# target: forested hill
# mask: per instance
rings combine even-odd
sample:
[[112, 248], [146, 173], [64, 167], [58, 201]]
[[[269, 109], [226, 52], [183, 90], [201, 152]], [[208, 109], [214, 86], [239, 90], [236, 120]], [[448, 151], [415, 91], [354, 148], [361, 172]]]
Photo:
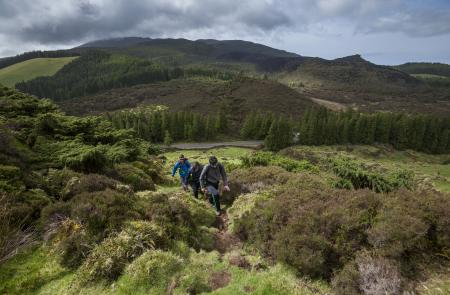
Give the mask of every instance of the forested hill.
[[[52, 77], [41, 77], [16, 84], [16, 89], [42, 97], [49, 97], [56, 101], [66, 101], [77, 98], [72, 105], [75, 109], [85, 109], [85, 96], [95, 107], [95, 112], [105, 111], [96, 107], [104, 105], [106, 92], [114, 105], [127, 105], [124, 101], [117, 103], [117, 100], [123, 100], [123, 93], [136, 93], [135, 89], [128, 89], [137, 85], [147, 85], [160, 82], [181, 81], [186, 78], [200, 78], [205, 80], [236, 81], [247, 83], [255, 79], [260, 81], [269, 80], [273, 82], [273, 89], [282, 89], [277, 84], [282, 84], [298, 92], [300, 96], [313, 102], [341, 109], [351, 108], [368, 112], [377, 111], [394, 111], [418, 113], [429, 113], [446, 116], [450, 114], [450, 83], [446, 76], [430, 77], [420, 74], [410, 74], [398, 68], [376, 65], [357, 55], [331, 60], [303, 56], [255, 43], [238, 40], [213, 40], [157, 39], [131, 37], [125, 38], [94, 41], [60, 53], [81, 56], [65, 66]], [[138, 101], [161, 100], [155, 96], [153, 87], [141, 86]], [[235, 96], [237, 105], [249, 98], [243, 94]], [[264, 107], [277, 108], [276, 102], [282, 102], [278, 97], [272, 99], [272, 106], [264, 103]], [[217, 100], [211, 99], [201, 104], [216, 104]], [[175, 90], [184, 86], [176, 87], [175, 83], [169, 83]], [[116, 89], [122, 89], [118, 98]], [[209, 96], [217, 97], [214, 92]], [[80, 101], [79, 107], [74, 105]], [[192, 83], [193, 87], [199, 84]]]

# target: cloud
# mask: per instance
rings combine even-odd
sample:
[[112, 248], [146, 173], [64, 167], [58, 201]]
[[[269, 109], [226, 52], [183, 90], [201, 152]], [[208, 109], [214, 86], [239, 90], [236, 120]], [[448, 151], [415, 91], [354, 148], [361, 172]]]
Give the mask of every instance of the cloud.
[[448, 36], [450, 32], [450, 5], [440, 5], [444, 0], [421, 1], [417, 0], [170, 0], [14, 0], [0, 0], [0, 55], [12, 52], [21, 52], [26, 50], [68, 47], [92, 40], [126, 36], [204, 38], [229, 39], [249, 39], [267, 44], [281, 44], [296, 34], [308, 34], [316, 39], [335, 38], [347, 34], [370, 36], [389, 34], [403, 35], [407, 38], [429, 38], [435, 36]]

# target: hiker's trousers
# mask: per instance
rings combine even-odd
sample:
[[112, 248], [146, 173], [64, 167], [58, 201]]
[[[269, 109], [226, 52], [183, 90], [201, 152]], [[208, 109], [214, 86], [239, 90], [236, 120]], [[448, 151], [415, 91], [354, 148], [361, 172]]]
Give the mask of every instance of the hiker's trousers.
[[219, 183], [215, 183], [207, 182], [207, 186], [206, 187], [209, 193], [209, 202], [214, 206], [217, 211], [220, 211], [220, 200], [219, 187]]

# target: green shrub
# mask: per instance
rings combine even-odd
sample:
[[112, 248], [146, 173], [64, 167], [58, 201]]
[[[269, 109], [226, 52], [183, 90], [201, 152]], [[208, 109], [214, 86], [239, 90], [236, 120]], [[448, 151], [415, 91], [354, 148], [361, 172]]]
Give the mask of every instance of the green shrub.
[[66, 218], [53, 226], [58, 226], [54, 235], [52, 241], [57, 253], [59, 253], [59, 262], [61, 265], [70, 269], [75, 269], [79, 267], [91, 251], [95, 246], [97, 242], [95, 237], [88, 235], [86, 231], [80, 223], [68, 218]]
[[136, 160], [141, 153], [141, 141], [136, 139], [124, 139], [114, 144], [107, 150], [106, 155], [110, 162], [114, 163], [118, 163], [128, 161], [132, 161]]
[[150, 190], [155, 190], [155, 186], [151, 176], [146, 173], [142, 170], [136, 167], [131, 164], [126, 163], [122, 163], [114, 166], [114, 171], [111, 176], [116, 178], [120, 181], [131, 186], [135, 191]]
[[89, 174], [85, 175], [81, 175], [80, 177], [72, 177], [66, 184], [62, 192], [62, 200], [70, 200], [74, 196], [81, 193], [86, 192], [90, 193], [91, 192], [102, 191], [108, 189], [114, 189], [120, 184], [116, 181], [103, 175], [95, 174]]
[[[400, 190], [385, 194], [379, 194], [369, 190], [360, 190], [354, 191], [327, 189], [316, 185], [300, 184], [291, 184], [291, 179], [284, 184], [267, 193], [267, 197], [256, 197], [252, 195], [245, 195], [236, 201], [230, 210], [231, 229], [244, 240], [254, 245], [262, 254], [292, 266], [302, 275], [329, 279], [340, 271], [349, 262], [355, 260], [355, 254], [363, 250], [372, 251], [379, 261], [385, 258], [401, 268], [403, 275], [414, 276], [423, 257], [432, 257], [436, 253], [447, 254], [450, 234], [450, 200], [447, 195], [435, 192], [417, 192], [406, 190]], [[349, 279], [352, 274], [351, 269], [346, 269], [340, 278], [336, 278], [336, 287]]]
[[183, 269], [185, 261], [182, 258], [172, 253], [159, 250], [149, 250], [136, 259], [126, 268], [125, 277], [120, 279], [118, 282], [119, 292], [127, 293], [160, 294], [166, 293], [169, 285], [172, 281], [172, 277]]
[[400, 190], [385, 197], [382, 208], [376, 218], [373, 227], [368, 230], [368, 240], [372, 246], [385, 256], [400, 258], [405, 255], [420, 255], [432, 251], [440, 251], [448, 249], [448, 243], [450, 235], [450, 199], [444, 194], [429, 192], [412, 192], [405, 190]]
[[73, 178], [78, 178], [81, 174], [78, 173], [69, 169], [60, 169], [62, 170], [54, 169], [48, 169], [44, 177], [44, 181], [43, 188], [49, 195], [54, 197], [59, 200], [61, 198], [63, 190], [69, 180]]
[[70, 218], [81, 223], [86, 230], [88, 235], [97, 237], [101, 239], [110, 233], [121, 229], [122, 225], [126, 220], [139, 218], [139, 214], [135, 208], [135, 197], [131, 195], [127, 195], [108, 189], [107, 190], [98, 192], [84, 192], [76, 195], [69, 202], [57, 202], [50, 205], [45, 208], [41, 219], [41, 223], [44, 228], [50, 224], [54, 223], [56, 219]]
[[318, 172], [318, 168], [306, 160], [302, 160], [298, 161], [281, 155], [268, 152], [256, 152], [246, 156], [241, 157], [242, 164], [244, 167], [265, 166], [279, 166], [283, 168], [288, 171], [296, 172], [303, 171]]
[[215, 216], [213, 210], [209, 209], [205, 203], [201, 201], [195, 200], [189, 195], [182, 193], [173, 196], [161, 193], [151, 193], [142, 197], [140, 205], [142, 206], [144, 218], [157, 224], [164, 228], [171, 239], [182, 240], [186, 241], [191, 246], [200, 247], [198, 237], [202, 226], [211, 226], [215, 220]]
[[95, 235], [106, 235], [111, 232], [119, 230], [124, 222], [127, 220], [139, 217], [134, 205], [136, 197], [124, 194], [108, 189], [104, 191], [88, 193], [89, 192], [84, 192], [73, 197], [70, 201], [70, 217], [80, 221], [85, 226], [88, 233]]
[[118, 234], [107, 238], [92, 251], [80, 268], [78, 272], [81, 284], [96, 281], [100, 281], [104, 280], [108, 281], [116, 279], [122, 272], [126, 264], [130, 262], [147, 250], [167, 245], [162, 229], [154, 224], [143, 222], [131, 222]]
[[25, 189], [25, 185], [22, 180], [23, 174], [20, 168], [16, 166], [8, 165], [1, 165], [0, 163], [0, 191], [12, 193], [23, 190]]
[[108, 164], [108, 159], [106, 155], [106, 147], [101, 145], [95, 146], [90, 146], [86, 145], [82, 146], [78, 145], [69, 147], [65, 153], [60, 156], [60, 160], [63, 165], [68, 167], [77, 171], [85, 172], [89, 173], [102, 172]]
[[332, 171], [344, 180], [340, 183], [348, 187], [348, 181], [351, 182], [353, 188], [357, 189], [368, 188], [377, 192], [389, 192], [404, 187], [410, 189], [413, 184], [413, 176], [412, 172], [404, 170], [396, 171], [390, 173], [386, 171], [378, 171], [366, 167], [362, 164], [352, 159], [342, 157], [344, 158], [334, 158], [330, 160]]
[[197, 294], [212, 291], [212, 287], [210, 284], [210, 277], [213, 272], [218, 270], [222, 267], [219, 262], [219, 256], [218, 252], [214, 251], [208, 253], [202, 251], [198, 253], [191, 253], [189, 260], [186, 264], [184, 271], [180, 274], [179, 281], [176, 288], [175, 293], [184, 294]]

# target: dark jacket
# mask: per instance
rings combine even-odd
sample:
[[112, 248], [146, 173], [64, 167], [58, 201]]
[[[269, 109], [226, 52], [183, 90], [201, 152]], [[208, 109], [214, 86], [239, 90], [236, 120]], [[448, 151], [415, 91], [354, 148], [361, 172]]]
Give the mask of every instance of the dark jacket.
[[204, 167], [200, 176], [200, 181], [202, 188], [206, 186], [209, 181], [209, 183], [218, 184], [222, 179], [225, 186], [227, 186], [228, 185], [226, 172], [222, 164], [218, 163], [216, 167], [214, 167], [209, 164], [208, 164]]
[[194, 169], [194, 167], [191, 167], [189, 171], [189, 179], [190, 183], [196, 183], [200, 182], [200, 177], [204, 167], [201, 165], [197, 167], [196, 168], [198, 169]]

